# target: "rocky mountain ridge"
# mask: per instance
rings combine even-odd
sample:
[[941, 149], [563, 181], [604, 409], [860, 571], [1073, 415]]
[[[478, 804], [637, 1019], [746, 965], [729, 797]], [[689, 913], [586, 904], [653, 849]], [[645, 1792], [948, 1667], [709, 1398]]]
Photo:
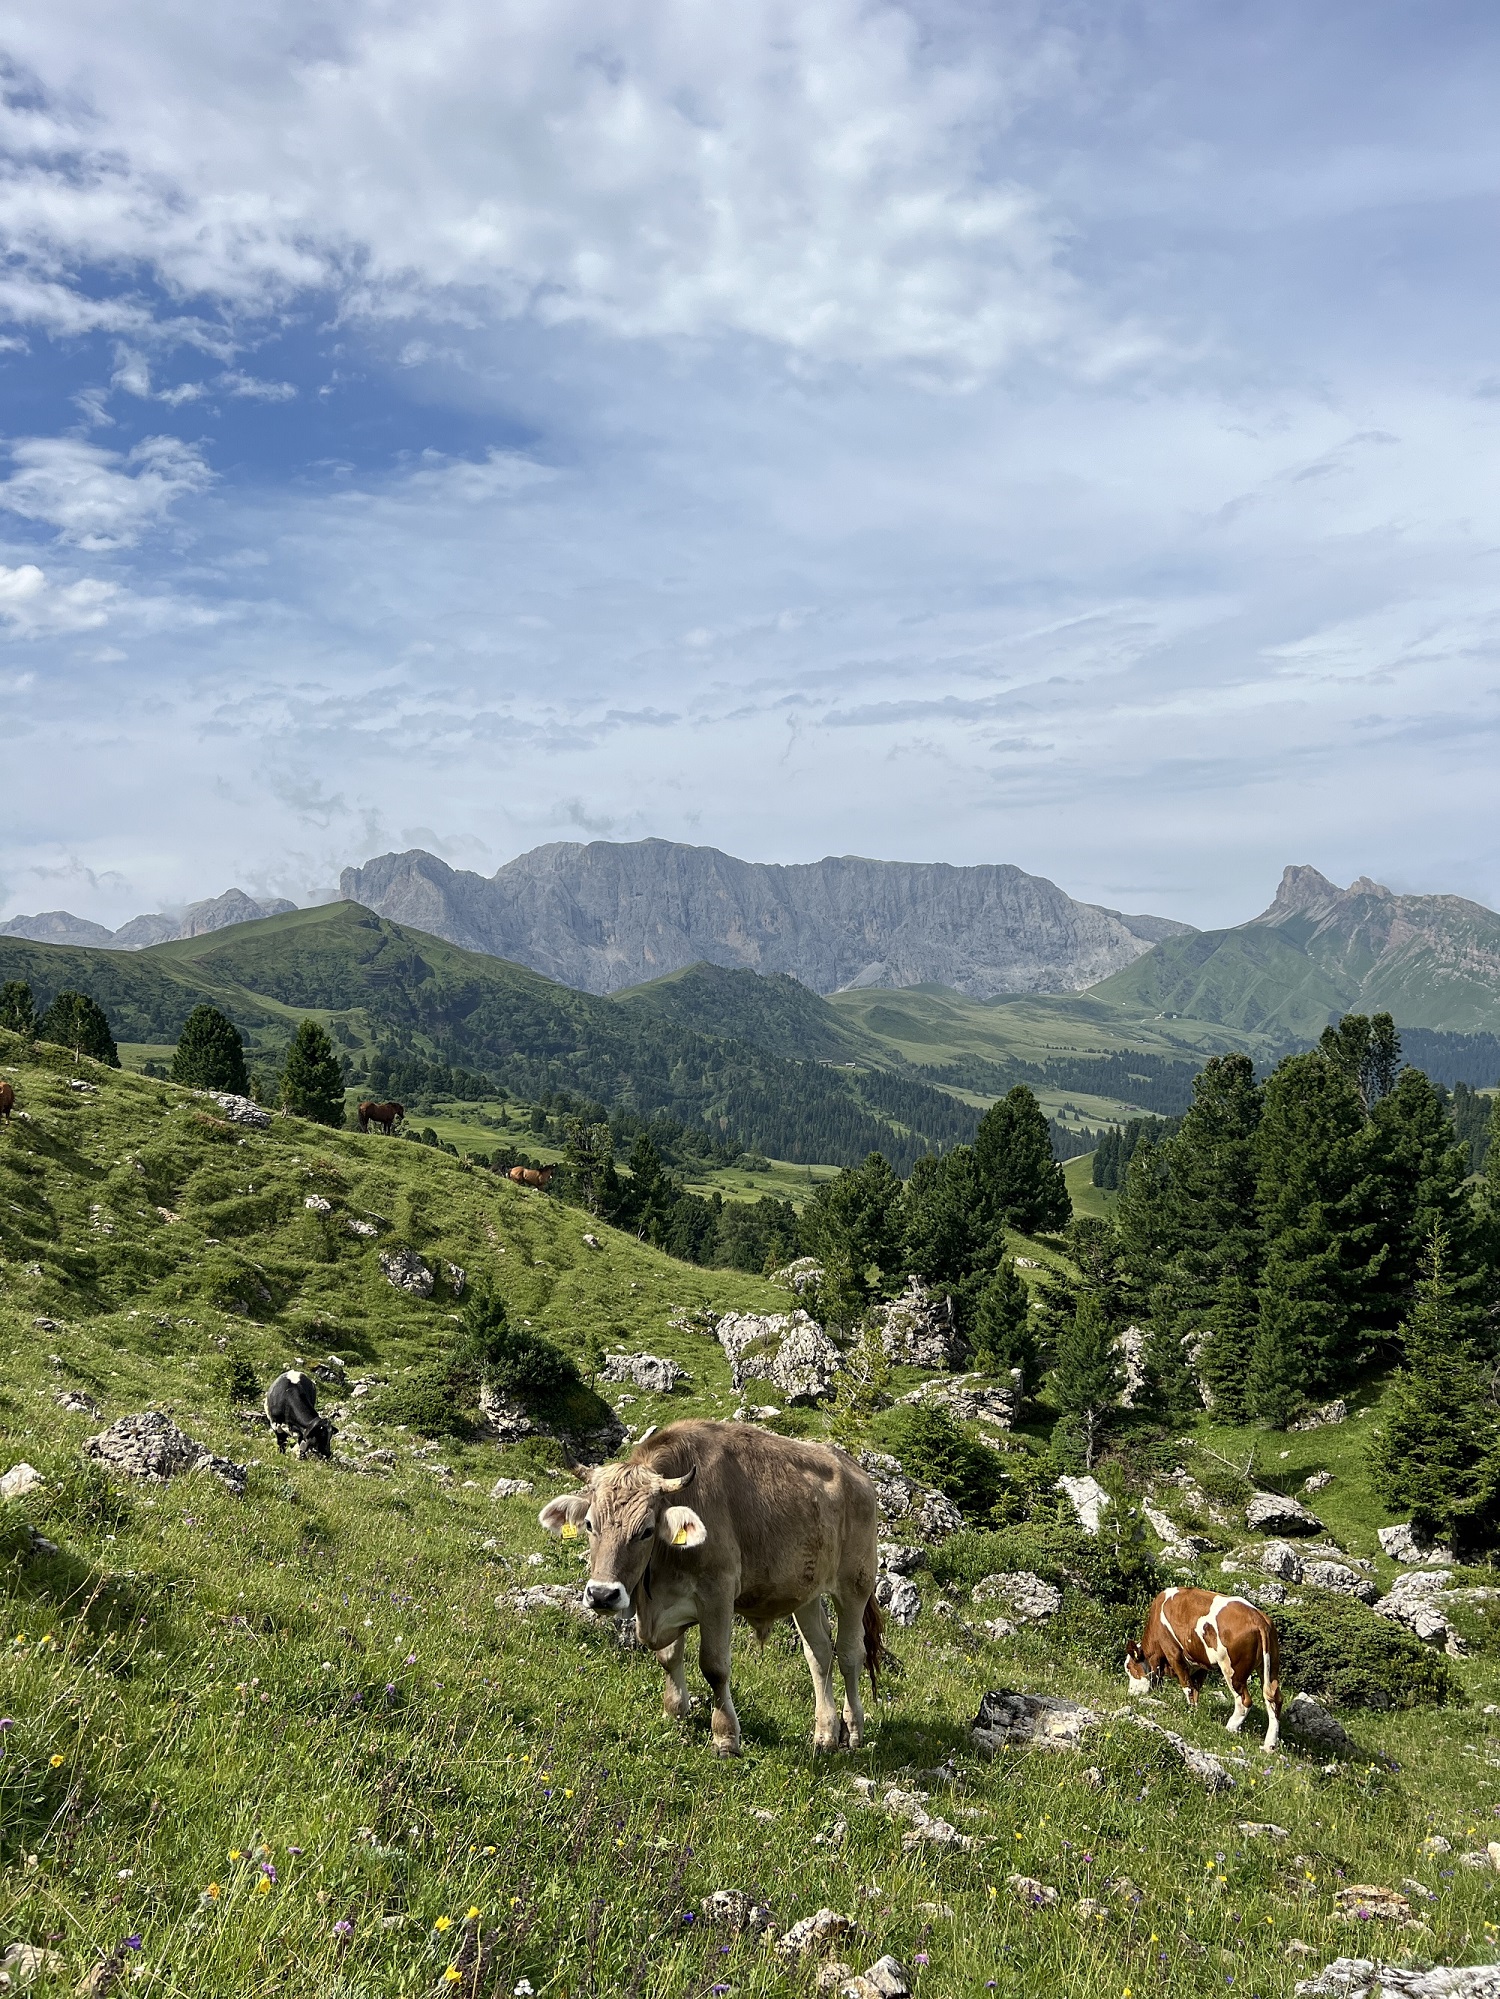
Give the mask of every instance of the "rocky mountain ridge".
[[653, 839], [630, 843], [553, 843], [519, 856], [489, 877], [454, 869], [422, 849], [382, 856], [342, 873], [341, 894], [384, 916], [467, 948], [519, 962], [573, 987], [597, 993], [615, 992], [700, 962], [767, 973], [788, 973], [821, 994], [850, 987], [941, 984], [983, 999], [1002, 993], [1075, 992], [1128, 965], [1161, 939], [1189, 933], [1190, 927], [1164, 918], [1126, 914], [1076, 901], [1050, 882], [1011, 866], [889, 862], [846, 856], [793, 865], [745, 862], [715, 849]]
[[297, 904], [281, 898], [257, 900], [236, 887], [217, 897], [194, 902], [177, 916], [159, 912], [138, 915], [113, 932], [105, 926], [60, 910], [17, 916], [0, 925], [0, 937], [15, 937], [37, 942], [101, 949], [138, 950], [160, 943], [204, 935], [238, 924], [295, 911]]

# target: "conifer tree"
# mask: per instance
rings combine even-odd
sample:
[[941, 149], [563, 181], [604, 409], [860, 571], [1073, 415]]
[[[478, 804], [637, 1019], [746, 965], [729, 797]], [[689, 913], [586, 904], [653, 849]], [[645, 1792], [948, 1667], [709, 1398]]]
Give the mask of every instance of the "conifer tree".
[[1448, 1542], [1463, 1553], [1493, 1547], [1500, 1536], [1500, 1448], [1496, 1441], [1497, 1414], [1488, 1377], [1464, 1334], [1462, 1310], [1447, 1268], [1447, 1239], [1439, 1227], [1429, 1237], [1412, 1307], [1402, 1329], [1403, 1358], [1382, 1411], [1380, 1433], [1369, 1440], [1369, 1468], [1377, 1494], [1391, 1509], [1408, 1514], [1419, 1537]]
[[248, 1084], [242, 1038], [232, 1021], [218, 1009], [204, 1003], [193, 1010], [185, 1021], [175, 1052], [171, 1072], [172, 1081], [200, 1089], [247, 1094]]
[[917, 1160], [905, 1188], [899, 1219], [904, 1267], [921, 1278], [932, 1290], [946, 1295], [959, 1330], [972, 1337], [975, 1306], [998, 1260], [1003, 1261], [1003, 1231], [997, 1235], [988, 1223], [976, 1173], [972, 1148], [963, 1145], [942, 1156], [925, 1155]]
[[844, 1170], [833, 1180], [820, 1186], [802, 1213], [801, 1234], [807, 1251], [830, 1268], [836, 1265], [846, 1268], [867, 1296], [890, 1295], [898, 1287], [903, 1265], [901, 1234], [903, 1186], [882, 1154], [872, 1151], [860, 1167]]
[[1011, 1258], [1004, 1258], [978, 1294], [973, 1317], [973, 1364], [981, 1373], [1002, 1374], [1014, 1368], [1021, 1371], [1023, 1393], [1035, 1387], [1039, 1369], [1038, 1341], [1033, 1325], [1029, 1290]]
[[314, 1019], [303, 1019], [289, 1049], [281, 1075], [281, 1101], [290, 1113], [328, 1126], [339, 1127], [344, 1123], [344, 1086], [340, 1064], [325, 1029]]
[[57, 994], [36, 1026], [36, 1039], [71, 1049], [76, 1059], [87, 1055], [114, 1069], [120, 1067], [117, 1049], [104, 1011], [90, 996], [65, 989]]
[[1031, 1090], [1022, 1084], [991, 1105], [981, 1120], [974, 1140], [974, 1159], [977, 1176], [992, 1225], [1002, 1225], [1030, 1235], [1063, 1229], [1071, 1217], [1072, 1210], [1061, 1165], [1053, 1159], [1048, 1124]]
[[1454, 1311], [1472, 1331], [1479, 1318], [1483, 1255], [1479, 1223], [1467, 1186], [1468, 1152], [1458, 1142], [1444, 1097], [1420, 1070], [1408, 1067], [1372, 1109], [1369, 1142], [1388, 1254], [1375, 1287], [1362, 1302], [1368, 1324], [1394, 1334], [1409, 1312], [1434, 1231], [1441, 1231], [1445, 1242], [1444, 1265]]
[[35, 1034], [36, 1016], [33, 995], [29, 984], [23, 981], [8, 981], [0, 989], [0, 1027], [30, 1039]]
[[1401, 1067], [1401, 1043], [1390, 1013], [1382, 1013], [1369, 1017], [1351, 1013], [1324, 1030], [1318, 1048], [1323, 1057], [1355, 1087], [1367, 1117], [1372, 1114], [1377, 1104], [1396, 1087]]
[[1104, 1301], [1096, 1291], [1085, 1291], [1079, 1298], [1075, 1312], [1059, 1336], [1052, 1390], [1069, 1432], [1078, 1440], [1085, 1468], [1091, 1471], [1103, 1433], [1117, 1404], [1121, 1383], [1121, 1370]]

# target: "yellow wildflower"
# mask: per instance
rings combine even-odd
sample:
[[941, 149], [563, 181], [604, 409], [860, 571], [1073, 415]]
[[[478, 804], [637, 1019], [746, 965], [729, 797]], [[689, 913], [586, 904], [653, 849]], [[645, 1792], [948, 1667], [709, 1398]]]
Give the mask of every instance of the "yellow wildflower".
[[480, 1909], [476, 1906], [471, 1905], [466, 1914], [465, 1920], [470, 1921], [479, 1920], [481, 1913]]
[[445, 1970], [444, 1977], [445, 1982], [455, 1984], [460, 1981], [462, 1975], [456, 1966], [451, 1965]]
[[66, 1759], [60, 1754], [54, 1754], [50, 1760], [50, 1767], [54, 1769], [61, 1767]]
[[258, 1894], [266, 1894], [270, 1892], [271, 1883], [267, 1877], [262, 1876], [255, 1882], [255, 1892]]
[[443, 1932], [451, 1927], [451, 1918], [445, 1915], [438, 1918], [433, 1926], [438, 1932]]
[[237, 1862], [243, 1858], [242, 1850], [235, 1848], [231, 1848], [228, 1852], [228, 1857], [231, 1862]]

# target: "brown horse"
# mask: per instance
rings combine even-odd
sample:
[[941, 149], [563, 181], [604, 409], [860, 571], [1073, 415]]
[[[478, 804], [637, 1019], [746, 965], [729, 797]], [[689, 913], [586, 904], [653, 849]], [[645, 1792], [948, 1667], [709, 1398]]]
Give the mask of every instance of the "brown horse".
[[356, 1107], [360, 1132], [367, 1132], [371, 1124], [377, 1125], [390, 1136], [405, 1118], [404, 1106], [398, 1103], [378, 1103], [366, 1100]]
[[15, 1092], [11, 1083], [7, 1080], [0, 1079], [0, 1118], [9, 1123], [11, 1114], [15, 1101]]
[[544, 1190], [548, 1187], [555, 1171], [554, 1167], [534, 1168], [517, 1165], [509, 1169], [508, 1179], [517, 1184]]

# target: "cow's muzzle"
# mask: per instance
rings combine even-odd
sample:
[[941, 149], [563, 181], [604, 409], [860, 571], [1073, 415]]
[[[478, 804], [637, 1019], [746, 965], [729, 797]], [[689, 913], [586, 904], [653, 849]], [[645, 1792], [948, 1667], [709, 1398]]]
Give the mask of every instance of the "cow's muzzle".
[[620, 1583], [612, 1581], [599, 1581], [591, 1580], [585, 1586], [583, 1596], [584, 1605], [590, 1610], [602, 1615], [619, 1615], [629, 1608], [629, 1593]]

